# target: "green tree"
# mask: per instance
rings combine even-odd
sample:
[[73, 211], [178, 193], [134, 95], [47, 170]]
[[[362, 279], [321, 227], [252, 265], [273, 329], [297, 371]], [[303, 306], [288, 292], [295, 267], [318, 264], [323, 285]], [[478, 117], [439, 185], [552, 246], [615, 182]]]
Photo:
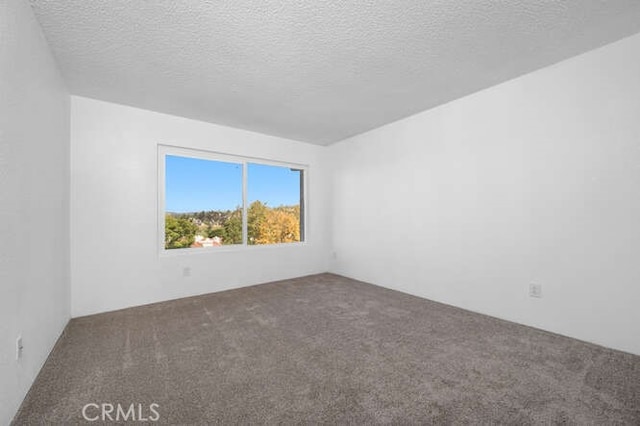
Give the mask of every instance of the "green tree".
[[165, 214], [165, 248], [169, 249], [188, 248], [195, 242], [195, 235], [198, 228], [196, 225], [189, 220], [184, 218], [177, 218], [169, 214]]
[[225, 231], [224, 227], [217, 227], [215, 228], [210, 225], [207, 228], [206, 232], [206, 236], [209, 238], [219, 237], [223, 239], [224, 242], [225, 232]]
[[260, 201], [253, 201], [247, 210], [247, 220], [248, 244], [257, 244], [257, 241], [261, 239], [261, 230], [263, 228], [269, 212], [269, 208], [265, 204]]
[[237, 209], [232, 212], [224, 224], [224, 233], [222, 236], [223, 239], [222, 243], [226, 245], [231, 244], [242, 244], [242, 209]]

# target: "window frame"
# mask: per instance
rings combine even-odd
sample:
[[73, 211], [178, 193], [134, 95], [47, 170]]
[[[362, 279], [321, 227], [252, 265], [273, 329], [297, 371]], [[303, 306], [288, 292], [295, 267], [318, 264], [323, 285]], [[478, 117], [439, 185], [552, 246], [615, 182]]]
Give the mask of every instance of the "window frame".
[[[157, 193], [158, 197], [157, 212], [158, 226], [157, 230], [158, 238], [157, 243], [160, 257], [169, 256], [251, 250], [270, 249], [285, 247], [294, 247], [307, 245], [309, 237], [308, 227], [309, 219], [309, 166], [304, 164], [230, 154], [194, 148], [189, 148], [177, 146], [158, 144], [158, 168]], [[242, 166], [242, 243], [202, 249], [165, 249], [166, 183], [166, 156], [177, 156], [203, 160], [215, 161], [238, 164]], [[248, 245], [248, 167], [249, 163], [271, 166], [283, 167], [301, 170], [303, 178], [302, 186], [301, 213], [300, 221], [302, 242], [263, 244]]]

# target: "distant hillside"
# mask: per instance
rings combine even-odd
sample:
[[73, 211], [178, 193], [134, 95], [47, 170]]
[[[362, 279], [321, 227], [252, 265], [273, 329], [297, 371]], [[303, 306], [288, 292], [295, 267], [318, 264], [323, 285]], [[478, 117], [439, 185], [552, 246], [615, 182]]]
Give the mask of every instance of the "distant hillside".
[[199, 226], [202, 225], [208, 225], [214, 227], [219, 227], [224, 225], [233, 213], [232, 210], [219, 211], [215, 210], [210, 211], [190, 212], [183, 213], [167, 212], [167, 214], [173, 217], [181, 219], [186, 219], [194, 223]]

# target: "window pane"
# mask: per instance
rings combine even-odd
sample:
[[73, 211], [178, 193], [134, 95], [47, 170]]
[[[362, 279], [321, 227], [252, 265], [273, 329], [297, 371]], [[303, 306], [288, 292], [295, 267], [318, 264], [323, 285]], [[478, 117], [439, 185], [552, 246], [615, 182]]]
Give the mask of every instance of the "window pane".
[[248, 181], [247, 185], [249, 206], [247, 214], [248, 228], [248, 244], [271, 244], [304, 241], [303, 206], [303, 171], [285, 167], [248, 163]]
[[242, 243], [242, 164], [168, 155], [165, 160], [165, 249], [200, 248]]

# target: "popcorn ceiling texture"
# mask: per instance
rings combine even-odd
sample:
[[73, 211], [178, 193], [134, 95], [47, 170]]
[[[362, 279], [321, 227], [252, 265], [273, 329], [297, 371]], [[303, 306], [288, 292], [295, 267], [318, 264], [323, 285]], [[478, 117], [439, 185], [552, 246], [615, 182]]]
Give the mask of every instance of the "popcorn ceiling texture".
[[230, 1], [30, 0], [73, 94], [95, 98], [318, 144], [328, 144], [452, 100], [640, 31], [640, 3], [636, 0], [499, 1], [491, 0], [408, 0], [392, 2], [360, 1], [286, 1], [238, 0]]

